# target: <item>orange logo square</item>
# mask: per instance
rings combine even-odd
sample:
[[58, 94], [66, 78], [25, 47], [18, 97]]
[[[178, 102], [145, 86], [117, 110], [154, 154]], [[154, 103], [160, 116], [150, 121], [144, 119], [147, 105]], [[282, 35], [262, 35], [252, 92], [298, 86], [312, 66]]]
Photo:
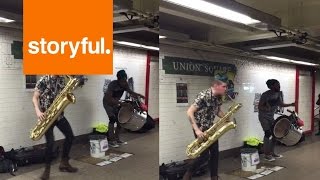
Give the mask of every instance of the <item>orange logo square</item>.
[[66, 0], [25, 0], [23, 3], [23, 66], [24, 74], [54, 74], [58, 75], [73, 74], [91, 75], [96, 74], [112, 74], [113, 68], [113, 0], [96, 0], [92, 1]]

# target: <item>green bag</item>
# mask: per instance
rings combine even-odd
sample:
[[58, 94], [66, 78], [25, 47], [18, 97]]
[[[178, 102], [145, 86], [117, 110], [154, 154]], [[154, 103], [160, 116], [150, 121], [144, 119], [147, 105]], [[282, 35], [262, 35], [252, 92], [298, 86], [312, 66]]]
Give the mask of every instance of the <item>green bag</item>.
[[95, 131], [96, 131], [100, 133], [107, 133], [108, 131], [108, 125], [105, 123], [98, 123], [95, 127]]
[[261, 144], [263, 144], [263, 141], [262, 141], [255, 137], [249, 137], [245, 139], [245, 143], [248, 145], [255, 147], [257, 147]]

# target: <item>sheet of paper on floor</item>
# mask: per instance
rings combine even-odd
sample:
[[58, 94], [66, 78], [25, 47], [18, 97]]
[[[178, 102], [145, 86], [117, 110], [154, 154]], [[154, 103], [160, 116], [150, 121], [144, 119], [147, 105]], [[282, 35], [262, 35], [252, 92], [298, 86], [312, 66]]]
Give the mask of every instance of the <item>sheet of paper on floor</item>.
[[116, 162], [122, 159], [122, 157], [115, 157], [111, 159], [109, 159], [111, 160], [109, 161]]
[[102, 159], [107, 160], [111, 159], [110, 156], [106, 156], [104, 157], [100, 158]]
[[270, 169], [273, 171], [278, 171], [284, 168], [285, 167], [278, 166], [276, 166]]
[[106, 156], [101, 158], [101, 159], [108, 160], [115, 158], [120, 156], [120, 154], [116, 154], [112, 153]]
[[134, 155], [129, 153], [125, 153], [121, 155], [121, 157], [126, 158], [131, 156]]
[[265, 175], [268, 175], [274, 172], [274, 171], [268, 169], [264, 171], [259, 174]]
[[255, 173], [259, 174], [260, 173], [266, 170], [264, 169], [266, 168], [258, 168], [260, 169], [256, 169]]
[[113, 163], [109, 161], [104, 161], [102, 162], [101, 162], [95, 165], [102, 166], [103, 166]]
[[260, 178], [264, 176], [265, 175], [258, 174], [254, 175], [247, 178], [252, 180]]

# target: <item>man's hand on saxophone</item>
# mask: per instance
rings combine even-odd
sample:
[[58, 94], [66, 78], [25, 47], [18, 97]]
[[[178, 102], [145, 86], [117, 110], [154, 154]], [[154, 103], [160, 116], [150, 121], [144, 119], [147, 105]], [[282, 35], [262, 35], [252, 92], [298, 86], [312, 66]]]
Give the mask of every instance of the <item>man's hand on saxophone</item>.
[[43, 121], [45, 118], [45, 113], [44, 113], [39, 110], [37, 111], [36, 109], [36, 114], [38, 118], [38, 121]]
[[195, 131], [196, 134], [199, 139], [204, 139], [205, 137], [205, 133], [203, 132], [199, 129]]

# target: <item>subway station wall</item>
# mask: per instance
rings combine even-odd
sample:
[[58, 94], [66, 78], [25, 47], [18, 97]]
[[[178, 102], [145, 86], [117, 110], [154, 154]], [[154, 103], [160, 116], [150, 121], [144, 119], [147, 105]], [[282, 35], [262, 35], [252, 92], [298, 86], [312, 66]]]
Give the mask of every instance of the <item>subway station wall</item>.
[[[25, 89], [25, 77], [22, 73], [22, 60], [14, 59], [11, 50], [11, 44], [15, 41], [22, 41], [22, 32], [17, 30], [6, 28], [0, 28], [0, 116], [0, 145], [7, 149], [23, 147], [44, 143], [44, 139], [34, 142], [29, 138], [29, 133], [36, 123], [36, 118], [34, 108], [31, 102], [33, 91]], [[108, 122], [108, 118], [102, 105], [103, 90], [103, 86], [106, 78], [115, 79], [115, 76], [88, 76], [88, 81], [84, 87], [77, 89], [74, 93], [77, 99], [76, 104], [69, 105], [66, 110], [66, 116], [69, 121], [76, 136], [88, 133], [92, 131], [92, 126], [97, 122]], [[126, 69], [129, 77], [134, 77], [134, 90], [145, 95], [146, 73], [147, 51], [116, 47], [114, 51], [114, 75], [119, 68]], [[65, 137], [55, 128], [55, 136], [57, 140]], [[157, 105], [153, 105], [151, 110], [156, 116], [158, 113]], [[158, 97], [158, 92], [152, 90], [149, 95], [153, 97]], [[156, 75], [158, 71], [154, 72], [153, 68], [150, 73]], [[156, 103], [154, 100], [150, 103]]]
[[[160, 159], [159, 163], [167, 163], [173, 161], [183, 160], [187, 158], [185, 154], [186, 147], [194, 138], [192, 129], [186, 115], [186, 111], [188, 107], [178, 107], [176, 103], [176, 83], [183, 82], [188, 84], [188, 100], [190, 105], [198, 93], [202, 90], [209, 88], [213, 77], [202, 76], [180, 75], [165, 74], [162, 64], [162, 59], [166, 56], [170, 56], [226, 63], [235, 64], [238, 70], [234, 83], [236, 92], [240, 93], [234, 100], [243, 104], [243, 107], [237, 112], [235, 116], [237, 123], [237, 128], [228, 132], [219, 139], [220, 151], [227, 150], [233, 148], [239, 147], [243, 145], [243, 141], [246, 137], [253, 136], [263, 139], [264, 134], [258, 119], [258, 115], [254, 110], [254, 101], [255, 93], [262, 93], [267, 90], [266, 81], [271, 78], [279, 79], [284, 94], [284, 101], [290, 103], [294, 102], [295, 96], [295, 87], [296, 69], [294, 65], [289, 65], [264, 61], [260, 60], [248, 59], [239, 57], [221, 54], [190, 50], [192, 49], [181, 48], [173, 46], [161, 45], [160, 60], [160, 70], [159, 74], [160, 82], [160, 128], [160, 145]], [[223, 105], [223, 111], [226, 111], [231, 104], [227, 103]]]
[[[315, 74], [316, 74], [315, 85], [315, 103], [316, 103], [318, 99], [318, 95], [320, 95], [320, 70], [317, 70]], [[319, 109], [318, 109], [314, 112], [316, 116], [317, 114], [318, 116], [316, 117], [319, 117]], [[319, 107], [317, 106], [319, 105], [315, 105], [315, 108]], [[317, 127], [316, 128], [317, 130]]]

